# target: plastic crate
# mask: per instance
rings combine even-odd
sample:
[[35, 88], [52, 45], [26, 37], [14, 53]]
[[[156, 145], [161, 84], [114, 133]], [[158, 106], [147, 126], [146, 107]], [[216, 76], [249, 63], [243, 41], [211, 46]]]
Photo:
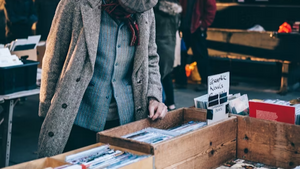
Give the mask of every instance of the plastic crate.
[[22, 61], [25, 64], [21, 65], [6, 67], [0, 67], [0, 95], [3, 95], [21, 91], [26, 90], [35, 89], [36, 87], [37, 67], [39, 63], [39, 62], [27, 60]]

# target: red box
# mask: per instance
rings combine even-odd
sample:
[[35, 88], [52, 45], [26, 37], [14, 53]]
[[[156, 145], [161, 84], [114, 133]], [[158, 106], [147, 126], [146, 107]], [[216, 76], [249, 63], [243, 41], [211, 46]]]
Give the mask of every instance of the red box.
[[252, 101], [249, 101], [249, 107], [250, 117], [252, 117], [262, 119], [275, 121], [287, 123], [291, 124], [295, 124], [295, 107], [290, 106], [280, 105], [268, 103]]

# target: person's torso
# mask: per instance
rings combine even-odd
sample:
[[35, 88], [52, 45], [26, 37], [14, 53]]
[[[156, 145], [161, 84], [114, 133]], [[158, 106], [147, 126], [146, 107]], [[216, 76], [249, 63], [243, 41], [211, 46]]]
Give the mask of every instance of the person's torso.
[[34, 7], [33, 5], [33, 1], [31, 0], [9, 0], [11, 1], [10, 4], [10, 8], [5, 10], [12, 10], [13, 14], [14, 12], [14, 17], [29, 17], [31, 13], [32, 8]]
[[111, 101], [115, 98], [117, 104], [120, 121], [121, 124], [125, 124], [134, 120], [134, 108], [132, 86], [131, 77], [133, 69], [133, 63], [135, 48], [134, 46], [129, 46], [131, 35], [127, 27], [126, 23], [121, 23], [111, 18], [106, 12], [102, 11], [101, 23], [99, 39], [96, 62], [95, 61], [94, 73], [91, 81], [86, 91], [80, 106], [77, 117], [74, 124], [96, 131], [99, 131], [103, 129], [109, 110]]

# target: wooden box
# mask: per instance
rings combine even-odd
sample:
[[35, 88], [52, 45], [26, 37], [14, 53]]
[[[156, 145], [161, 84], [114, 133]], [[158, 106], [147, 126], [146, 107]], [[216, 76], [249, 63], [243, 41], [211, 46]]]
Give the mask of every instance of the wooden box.
[[57, 160], [50, 158], [44, 158], [36, 160], [28, 162], [27, 162], [12, 166], [4, 168], [7, 169], [43, 169], [49, 167], [57, 167], [65, 165], [66, 163], [59, 160]]
[[262, 163], [273, 166], [277, 167], [288, 168], [293, 168], [300, 165], [300, 126], [296, 125], [289, 124], [259, 119], [247, 117], [238, 117], [237, 149], [237, 158], [239, 158], [251, 161]]
[[[153, 127], [163, 129], [167, 129], [191, 121], [206, 121], [206, 111], [201, 109], [188, 108], [186, 109], [180, 109], [168, 114], [163, 120], [156, 121], [154, 122], [148, 119], [145, 119], [122, 126], [98, 133], [98, 141], [109, 144], [122, 147], [129, 149], [136, 150], [146, 153], [150, 153], [155, 155], [155, 169], [179, 167], [182, 168], [198, 168], [199, 165], [211, 165], [211, 163], [220, 164], [225, 161], [236, 157], [236, 144], [237, 122], [236, 116], [219, 123], [204, 127], [203, 128], [153, 145], [137, 141], [124, 138], [121, 138], [121, 136], [135, 132], [148, 127]], [[208, 168], [206, 167], [199, 167], [202, 168]]]
[[[152, 169], [154, 168], [153, 164], [154, 162], [154, 158], [155, 157], [151, 156], [150, 157], [143, 159], [139, 161], [125, 166], [119, 169]], [[65, 161], [65, 157], [69, 155], [75, 154], [80, 152], [84, 151], [97, 147], [104, 145], [105, 144], [99, 143], [96, 144], [82, 148], [62, 154], [55, 156], [52, 157], [53, 159], [61, 161]], [[129, 150], [127, 149], [114, 146], [110, 146], [110, 148], [117, 150], [119, 150], [123, 151], [128, 152], [139, 155], [145, 155], [145, 153], [143, 153], [136, 151]]]
[[147, 153], [155, 154], [155, 167], [158, 169], [164, 168], [171, 169], [206, 169], [215, 168], [232, 159], [238, 158], [261, 163], [276, 167], [289, 168], [293, 168], [300, 165], [300, 126], [264, 120], [241, 116], [234, 116], [222, 121], [200, 129], [174, 138], [154, 145], [123, 138], [121, 136], [138, 131], [147, 127], [152, 127], [166, 129], [191, 120], [197, 120], [204, 121], [206, 114], [203, 110], [191, 108], [174, 111], [169, 114], [162, 121], [153, 122], [147, 119], [128, 124], [123, 126], [98, 133], [98, 141], [134, 150], [138, 150]]
[[[293, 168], [300, 165], [300, 126], [264, 120], [248, 117], [237, 116], [230, 118], [235, 118], [237, 121], [236, 140], [233, 141], [235, 145], [228, 151], [227, 147], [232, 143], [225, 143], [220, 146], [212, 146], [209, 156], [201, 157], [201, 154], [180, 163], [167, 167], [169, 169], [181, 169], [192, 168], [196, 169], [200, 168], [207, 169], [213, 169], [228, 161], [232, 156], [232, 151], [237, 153], [233, 157], [250, 161], [257, 162], [276, 167], [280, 167], [286, 169]], [[228, 120], [215, 125], [222, 125], [224, 129]], [[222, 135], [215, 136], [218, 137], [222, 140]], [[221, 155], [222, 159], [219, 159]], [[213, 126], [208, 126], [209, 128]]]
[[[65, 162], [65, 158], [66, 156], [74, 154], [91, 149], [97, 147], [104, 145], [105, 144], [99, 143], [93, 145], [82, 148], [62, 154], [48, 158], [44, 158], [24, 163], [5, 168], [6, 169], [44, 169], [48, 167], [58, 167], [68, 164], [70, 164]], [[119, 169], [153, 169], [154, 167], [154, 156], [150, 156], [146, 158], [134, 163], [125, 166]], [[145, 153], [143, 153], [136, 151], [129, 150], [127, 149], [114, 146], [110, 146], [112, 149], [124, 151], [139, 155], [145, 155]]]

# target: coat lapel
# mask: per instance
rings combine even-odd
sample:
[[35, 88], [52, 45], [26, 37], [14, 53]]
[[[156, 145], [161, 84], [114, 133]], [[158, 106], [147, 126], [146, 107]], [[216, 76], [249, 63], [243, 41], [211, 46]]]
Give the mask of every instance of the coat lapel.
[[102, 0], [88, 0], [89, 4], [82, 4], [81, 9], [81, 11], [82, 15], [85, 38], [87, 46], [88, 54], [92, 66], [92, 68], [95, 63], [96, 56], [97, 54], [97, 50], [99, 38], [100, 30], [101, 14], [101, 10]]
[[[144, 61], [145, 57], [149, 57], [148, 56], [148, 46], [142, 46], [145, 45], [149, 45], [149, 44], [150, 26], [147, 24], [150, 24], [148, 20], [148, 18], [145, 13], [140, 13], [142, 14], [137, 14], [137, 22], [139, 27], [140, 33], [139, 37], [140, 39], [140, 45], [136, 47], [136, 49], [134, 61], [134, 66], [133, 73], [135, 73], [137, 72]], [[145, 50], [146, 48], [147, 50]]]

